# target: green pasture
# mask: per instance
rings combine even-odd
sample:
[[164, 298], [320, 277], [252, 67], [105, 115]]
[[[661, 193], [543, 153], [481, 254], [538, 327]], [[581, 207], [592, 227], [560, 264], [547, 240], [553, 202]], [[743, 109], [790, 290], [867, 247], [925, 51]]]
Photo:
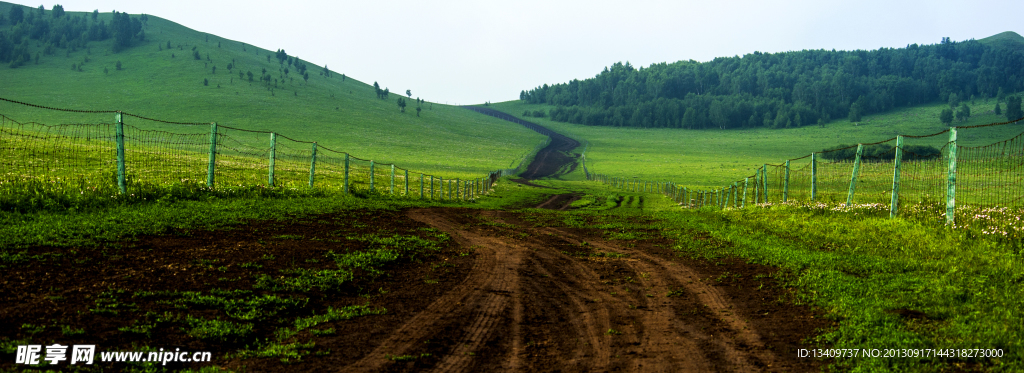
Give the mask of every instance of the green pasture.
[[[860, 124], [838, 119], [821, 127], [813, 126], [790, 129], [699, 130], [622, 128], [587, 126], [556, 122], [543, 118], [523, 117], [524, 111], [549, 110], [551, 106], [523, 104], [520, 100], [491, 104], [496, 109], [587, 141], [586, 161], [589, 172], [643, 180], [673, 182], [683, 187], [700, 189], [722, 187], [749, 176], [765, 164], [783, 164], [785, 160], [799, 158], [837, 145], [880, 142], [901, 135], [927, 135], [947, 130], [938, 117], [945, 104], [928, 105], [896, 110], [882, 114], [865, 116]], [[1016, 137], [1024, 131], [1024, 124], [1011, 125], [959, 130], [958, 145], [962, 147], [987, 145]], [[954, 122], [958, 127], [1006, 121], [1005, 116], [994, 115], [995, 99], [967, 102], [974, 114], [967, 122]], [[906, 139], [906, 145], [928, 145], [940, 148], [948, 142], [948, 134], [922, 139]]]
[[[395, 103], [405, 87], [392, 87], [388, 100], [376, 99], [373, 86], [344, 75], [344, 66], [331, 66], [331, 77], [322, 75], [323, 66], [307, 60], [309, 80], [305, 81], [288, 63], [280, 64], [271, 51], [288, 46], [268, 46], [264, 49], [193, 30], [151, 15], [145, 29], [147, 40], [119, 53], [111, 53], [111, 41], [90, 42], [88, 48], [71, 51], [57, 47], [53, 55], [42, 54], [37, 65], [34, 60], [20, 68], [0, 68], [0, 97], [50, 107], [86, 110], [119, 110], [139, 116], [177, 122], [211, 123], [248, 130], [272, 131], [296, 140], [319, 142], [320, 146], [381, 163], [393, 163], [409, 170], [464, 178], [517, 163], [545, 138], [523, 127], [457, 107], [425, 102], [418, 117], [414, 94], [403, 114]], [[0, 101], [0, 113], [21, 123], [36, 122], [51, 125], [69, 123], [113, 123], [114, 113], [91, 114], [50, 111]], [[125, 115], [125, 124], [144, 130], [159, 130], [182, 134], [209, 134], [209, 125], [190, 126], [162, 124]], [[263, 68], [278, 81], [268, 84], [239, 78], [238, 72], [262, 75]], [[269, 134], [245, 138], [253, 144], [269, 144]], [[111, 23], [111, 13], [100, 13], [99, 20]], [[33, 57], [44, 48], [40, 44], [29, 49]], [[196, 61], [193, 48], [201, 55]]]

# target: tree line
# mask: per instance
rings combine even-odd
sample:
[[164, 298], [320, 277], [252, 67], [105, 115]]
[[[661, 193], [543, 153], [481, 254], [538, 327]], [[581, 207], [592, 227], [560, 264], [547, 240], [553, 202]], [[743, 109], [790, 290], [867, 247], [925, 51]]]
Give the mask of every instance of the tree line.
[[952, 94], [961, 97], [993, 97], [1001, 90], [1012, 92], [1024, 90], [1024, 52], [1016, 49], [996, 47], [974, 40], [955, 42], [943, 37], [939, 44], [850, 51], [809, 50], [778, 53], [756, 52], [742, 56], [717, 58], [708, 62], [684, 61], [654, 64], [647, 68], [635, 68], [627, 62], [612, 65], [593, 78], [552, 85], [545, 85], [520, 93], [520, 99], [528, 103], [555, 105], [548, 114], [552, 120], [586, 125], [607, 126], [688, 128], [692, 129], [757, 127], [784, 128], [826, 123], [843, 117], [858, 122], [863, 115], [948, 99]]
[[[6, 14], [0, 14], [0, 56], [0, 63], [8, 63], [13, 69], [34, 59], [29, 50], [33, 41], [42, 44], [42, 55], [54, 55], [57, 49], [65, 49], [67, 53], [86, 48], [89, 42], [113, 39], [113, 51], [117, 52], [131, 47], [135, 40], [145, 40], [144, 23], [148, 20], [148, 16], [132, 17], [125, 13], [113, 12], [113, 18], [109, 26], [105, 21], [99, 20], [99, 11], [95, 11], [88, 16], [71, 16], [66, 13], [61, 5], [54, 5], [50, 11], [46, 11], [42, 5], [35, 9], [13, 4]], [[37, 63], [41, 55], [38, 50], [34, 58]]]

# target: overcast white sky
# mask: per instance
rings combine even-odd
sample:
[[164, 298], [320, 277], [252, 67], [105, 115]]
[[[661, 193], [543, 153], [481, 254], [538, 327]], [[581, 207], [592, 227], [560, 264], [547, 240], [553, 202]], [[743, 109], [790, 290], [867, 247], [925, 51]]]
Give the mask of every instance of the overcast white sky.
[[[204, 1], [72, 0], [58, 2], [68, 11], [114, 10], [159, 16], [197, 30], [273, 50], [279, 49], [365, 82], [377, 81], [395, 93], [411, 89], [414, 96], [441, 103], [469, 104], [517, 99], [520, 91], [541, 85], [591, 77], [615, 62], [628, 61], [637, 66], [691, 59], [703, 62], [721, 56], [741, 55], [755, 51], [776, 52], [806, 49], [872, 49], [936, 43], [945, 35], [955, 40], [978, 39], [1009, 30], [1024, 34], [1024, 0], [948, 1], [853, 0], [742, 1], [714, 0], [692, 1], [562, 1], [558, 0], [472, 1], [387, 0], [383, 1]], [[50, 9], [55, 2], [12, 1], [25, 5]]]

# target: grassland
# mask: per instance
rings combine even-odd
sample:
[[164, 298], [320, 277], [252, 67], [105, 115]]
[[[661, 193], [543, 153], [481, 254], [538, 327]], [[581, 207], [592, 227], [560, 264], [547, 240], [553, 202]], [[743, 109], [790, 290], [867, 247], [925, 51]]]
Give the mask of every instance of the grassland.
[[[637, 177], [643, 180], [674, 182], [683, 187], [696, 188], [721, 187], [752, 174], [764, 164], [777, 164], [837, 145], [878, 142], [900, 135], [926, 135], [946, 130], [937, 117], [945, 105], [935, 104], [897, 110], [888, 113], [865, 116], [860, 124], [838, 119], [822, 127], [814, 126], [791, 129], [698, 130], [592, 127], [551, 121], [545, 118], [523, 117], [523, 111], [548, 110], [550, 106], [525, 104], [516, 100], [491, 105], [497, 109], [589, 142], [586, 154], [589, 171], [617, 177]], [[979, 146], [1009, 139], [1024, 132], [1021, 124], [958, 131], [959, 146]], [[973, 115], [967, 122], [954, 122], [958, 127], [1005, 121], [1005, 117], [993, 114], [995, 100], [979, 100], [970, 105]], [[941, 148], [948, 140], [946, 134], [925, 139], [908, 139], [906, 145], [929, 145]]]
[[[466, 177], [501, 168], [507, 168], [529, 153], [544, 137], [519, 126], [456, 107], [426, 102], [419, 117], [412, 102], [403, 114], [396, 104], [400, 87], [389, 87], [394, 91], [387, 100], [377, 99], [372, 86], [344, 74], [344, 66], [332, 66], [330, 77], [322, 75], [323, 66], [307, 60], [309, 82], [297, 74], [293, 65], [286, 76], [283, 71], [289, 64], [279, 64], [273, 51], [193, 30], [151, 15], [145, 29], [146, 39], [119, 53], [111, 53], [111, 41], [89, 42], [89, 47], [72, 52], [58, 47], [53, 55], [42, 55], [37, 65], [33, 62], [15, 69], [3, 68], [0, 72], [4, 82], [0, 97], [52, 107], [88, 110], [116, 110], [169, 121], [211, 123], [251, 130], [272, 131], [298, 140], [317, 141], [321, 146], [384, 163], [395, 163], [404, 168], [453, 177]], [[113, 114], [82, 114], [42, 110], [0, 102], [0, 113], [20, 122], [38, 122], [46, 124], [79, 123], [111, 123]], [[206, 126], [173, 126], [126, 117], [126, 124], [142, 128], [180, 133], [209, 133]], [[260, 75], [264, 69], [278, 81], [269, 85], [240, 78], [239, 72]], [[34, 56], [44, 47], [34, 42], [29, 52]], [[102, 13], [98, 20], [110, 23], [111, 13]], [[272, 50], [289, 46], [268, 46]], [[71, 15], [85, 15], [79, 12], [67, 12]], [[199, 61], [192, 55], [199, 51]]]
[[[1024, 211], [1002, 208], [980, 208], [962, 212], [963, 220], [954, 228], [942, 225], [944, 205], [916, 205], [907, 207], [898, 219], [889, 219], [886, 206], [858, 206], [847, 209], [823, 205], [785, 204], [765, 204], [743, 209], [681, 209], [662, 195], [621, 191], [582, 181], [539, 181], [543, 185], [586, 194], [578, 203], [578, 210], [550, 216], [548, 223], [562, 226], [599, 227], [626, 240], [637, 239], [636, 233], [655, 229], [674, 242], [671, 248], [680, 256], [713, 262], [732, 258], [782, 269], [775, 277], [796, 296], [795, 302], [812, 305], [837, 324], [834, 328], [822, 330], [813, 340], [822, 348], [843, 349], [916, 349], [947, 350], [1002, 349], [1003, 358], [940, 356], [900, 358], [840, 358], [831, 360], [832, 368], [842, 371], [1016, 371], [1024, 368], [1024, 359], [1014, 352], [1023, 348], [1024, 328], [1017, 320], [1024, 316], [1024, 292], [1019, 285], [1024, 279], [1024, 262], [1021, 258], [1024, 226], [1020, 219]], [[634, 223], [652, 218], [657, 224]], [[619, 200], [620, 208], [608, 209]], [[639, 200], [643, 203], [621, 203]]]

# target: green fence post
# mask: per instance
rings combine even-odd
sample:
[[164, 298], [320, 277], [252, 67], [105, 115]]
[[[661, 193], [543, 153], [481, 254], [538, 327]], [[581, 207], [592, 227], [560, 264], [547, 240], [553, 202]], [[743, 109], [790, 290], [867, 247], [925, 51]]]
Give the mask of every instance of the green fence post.
[[760, 202], [760, 193], [759, 195], [760, 189], [760, 169], [755, 171], [753, 183], [753, 203], [756, 204]]
[[816, 153], [812, 153], [811, 156], [811, 202], [815, 201], [817, 196], [817, 158]]
[[724, 197], [724, 202], [722, 206], [723, 209], [728, 207], [729, 201], [730, 196], [731, 198], [731, 187], [727, 187], [723, 189], [725, 194]]
[[737, 203], [738, 197], [738, 186], [736, 182], [732, 182], [732, 189], [733, 199], [732, 197], [733, 202], [733, 206], [734, 208], [738, 207], [738, 201]]
[[315, 141], [312, 145], [311, 164], [310, 168], [309, 181], [309, 187], [313, 189], [314, 181], [315, 170], [317, 151], [317, 144]]
[[432, 174], [430, 177], [430, 198], [432, 201], [435, 197], [434, 184], [434, 177]]
[[390, 184], [389, 193], [393, 195], [394, 194], [395, 176], [395, 165], [391, 163], [391, 171]]
[[955, 126], [950, 129], [949, 152], [949, 159], [947, 185], [946, 212], [946, 224], [955, 224], [955, 205], [957, 161], [957, 130]]
[[349, 194], [349, 184], [350, 162], [350, 155], [347, 153], [345, 153], [344, 168], [344, 193]]
[[856, 183], [859, 172], [860, 165], [863, 153], [863, 144], [858, 144], [853, 168], [851, 178], [846, 205], [848, 207], [851, 205], [854, 194], [855, 193]]
[[408, 196], [409, 192], [409, 174], [408, 170], [406, 170], [404, 171], [405, 175], [404, 179], [405, 181], [405, 195]]
[[745, 206], [747, 198], [747, 190], [749, 182], [749, 177], [746, 177], [744, 181], [743, 194], [742, 202], [741, 204], [741, 208], [745, 208]]
[[269, 159], [269, 169], [268, 182], [269, 186], [273, 187], [275, 178], [274, 172], [276, 155], [276, 133], [271, 132], [271, 143]]
[[790, 160], [787, 160], [785, 164], [785, 177], [783, 195], [783, 202], [788, 202], [788, 192], [790, 180]]
[[217, 123], [211, 123], [210, 145], [208, 169], [207, 186], [209, 188], [213, 188], [215, 181], [215, 168], [216, 158], [217, 136]]
[[[441, 200], [445, 200], [444, 192], [445, 188], [444, 187], [444, 181], [443, 177], [438, 177], [439, 181], [438, 180], [439, 188], [438, 193]], [[432, 194], [433, 196], [433, 192], [432, 190]]]
[[900, 180], [900, 174], [903, 146], [903, 138], [902, 134], [897, 136], [896, 152], [894, 162], [894, 172], [892, 193], [890, 211], [890, 218], [895, 218], [898, 211]]
[[375, 190], [375, 177], [374, 173], [375, 169], [374, 169], [375, 164], [373, 160], [370, 160], [370, 190], [371, 192]]
[[767, 190], [768, 186], [767, 164], [764, 164], [762, 170], [762, 178], [761, 176], [762, 184], [762, 195], [763, 203], [769, 203]]
[[124, 135], [122, 112], [119, 111], [115, 113], [116, 125], [116, 134], [117, 160], [117, 182], [119, 190], [121, 194], [126, 194], [126, 175]]

